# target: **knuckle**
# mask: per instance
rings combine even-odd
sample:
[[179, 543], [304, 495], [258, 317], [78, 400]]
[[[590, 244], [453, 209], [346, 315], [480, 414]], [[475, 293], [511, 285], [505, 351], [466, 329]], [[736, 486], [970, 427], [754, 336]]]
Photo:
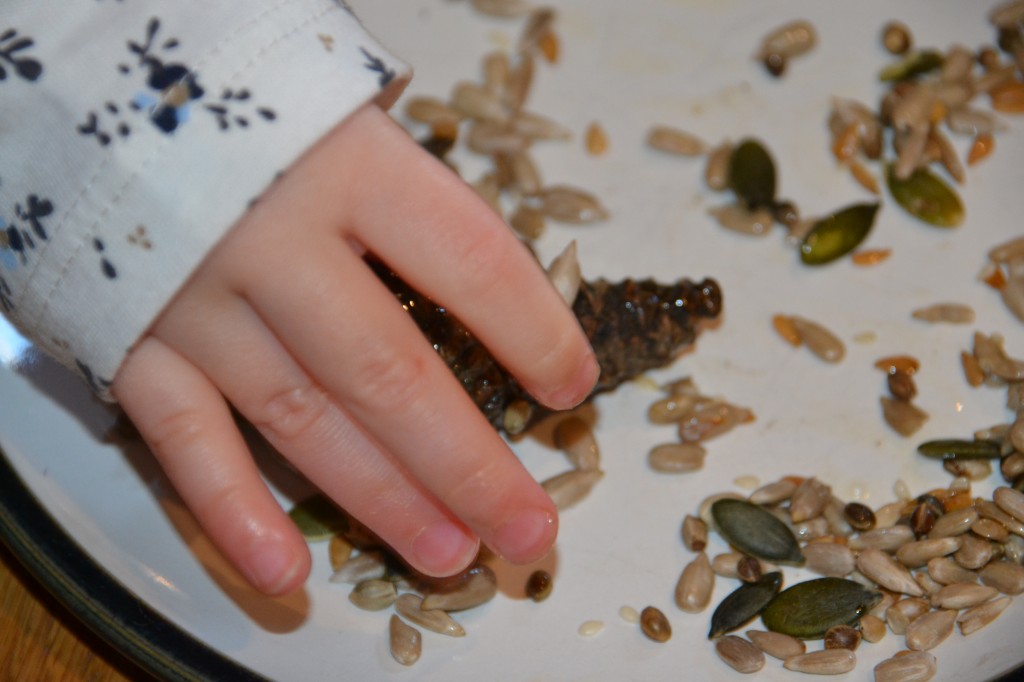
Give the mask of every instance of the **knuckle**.
[[199, 410], [188, 407], [170, 412], [162, 416], [149, 426], [145, 434], [149, 447], [156, 453], [165, 454], [185, 452], [202, 447], [205, 439], [206, 429], [204, 416]]
[[378, 349], [364, 358], [356, 371], [356, 394], [353, 398], [364, 408], [375, 411], [385, 410], [389, 412], [403, 411], [417, 400], [425, 384], [429, 359], [421, 354], [404, 354]]
[[272, 441], [280, 442], [298, 440], [305, 434], [313, 432], [327, 418], [330, 408], [330, 400], [324, 390], [317, 386], [312, 384], [296, 387], [291, 387], [268, 396], [253, 410], [246, 414], [253, 425]]
[[507, 250], [504, 241], [505, 236], [495, 230], [477, 232], [462, 239], [458, 245], [457, 258], [460, 270], [460, 276], [474, 288], [487, 290], [509, 280], [506, 276], [508, 269]]

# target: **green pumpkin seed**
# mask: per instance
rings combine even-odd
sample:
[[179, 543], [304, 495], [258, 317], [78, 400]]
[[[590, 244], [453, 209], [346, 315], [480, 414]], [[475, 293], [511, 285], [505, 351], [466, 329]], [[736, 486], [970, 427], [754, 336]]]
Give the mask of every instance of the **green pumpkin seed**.
[[792, 532], [784, 523], [762, 507], [743, 500], [724, 498], [711, 504], [711, 516], [718, 531], [728, 542], [741, 551], [752, 556], [772, 562], [799, 565], [803, 564], [804, 558], [796, 538]]
[[926, 223], [939, 227], [955, 227], [960, 225], [964, 218], [964, 207], [958, 194], [946, 183], [926, 167], [917, 168], [906, 180], [897, 179], [893, 164], [888, 164], [886, 174], [889, 190], [895, 200], [913, 216]]
[[782, 583], [782, 572], [775, 571], [764, 574], [757, 582], [744, 583], [737, 589], [723, 599], [712, 615], [708, 639], [714, 639], [740, 628], [758, 615], [779, 593]]
[[918, 452], [928, 457], [947, 460], [972, 459], [996, 459], [1000, 457], [1001, 451], [1000, 444], [994, 441], [984, 440], [949, 439], [939, 439], [922, 443], [918, 447]]
[[865, 203], [849, 206], [817, 221], [802, 242], [800, 249], [800, 258], [806, 265], [821, 265], [834, 261], [852, 251], [866, 238], [872, 227], [879, 207], [878, 203]]
[[345, 533], [348, 529], [348, 522], [345, 516], [327, 497], [318, 494], [302, 500], [289, 511], [289, 515], [307, 541], [314, 542], [329, 541], [334, 534]]
[[907, 80], [923, 74], [940, 68], [944, 61], [943, 55], [936, 50], [926, 49], [911, 53], [902, 59], [883, 68], [879, 75], [880, 80], [886, 82], [893, 82]]
[[774, 162], [765, 147], [754, 139], [743, 140], [733, 151], [729, 160], [729, 186], [743, 205], [749, 209], [769, 207], [774, 203], [776, 187], [776, 175]]
[[799, 583], [779, 593], [762, 611], [761, 617], [767, 629], [803, 639], [821, 639], [831, 627], [841, 625], [855, 625], [863, 614], [875, 606], [882, 599], [882, 594], [851, 580], [832, 577], [825, 577]]

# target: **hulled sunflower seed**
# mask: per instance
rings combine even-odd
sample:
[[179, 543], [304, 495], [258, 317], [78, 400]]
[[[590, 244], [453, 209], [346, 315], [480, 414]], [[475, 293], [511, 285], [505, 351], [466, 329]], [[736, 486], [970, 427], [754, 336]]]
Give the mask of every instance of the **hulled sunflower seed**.
[[349, 600], [360, 609], [372, 611], [377, 611], [385, 609], [391, 606], [397, 598], [397, 591], [393, 582], [389, 580], [379, 579], [372, 579], [358, 582], [349, 595]]
[[808, 570], [821, 575], [833, 577], [846, 577], [855, 570], [855, 556], [853, 552], [848, 546], [833, 542], [817, 542], [806, 544], [802, 549], [806, 562], [804, 567]]
[[714, 573], [706, 553], [701, 552], [685, 566], [677, 582], [674, 595], [676, 604], [681, 610], [692, 613], [697, 613], [706, 609], [710, 601], [714, 585]]
[[666, 126], [654, 126], [648, 132], [646, 141], [648, 146], [654, 149], [672, 154], [684, 156], [701, 156], [709, 149], [706, 143], [694, 135], [678, 129]]
[[681, 534], [684, 545], [688, 550], [695, 552], [703, 552], [707, 546], [708, 538], [708, 531], [707, 524], [699, 518], [688, 514], [684, 519], [681, 529]]
[[994, 588], [1004, 595], [1018, 595], [1024, 593], [1024, 566], [1006, 561], [993, 561], [979, 571], [978, 575], [983, 583]]
[[336, 534], [330, 538], [328, 549], [330, 564], [334, 572], [339, 571], [344, 564], [351, 558], [354, 550], [353, 544], [343, 535]]
[[994, 491], [993, 500], [997, 506], [1018, 521], [1024, 522], [1024, 493], [1009, 487], [999, 487]]
[[597, 198], [585, 191], [565, 185], [555, 185], [544, 188], [537, 196], [537, 209], [553, 220], [570, 224], [587, 224], [607, 219], [609, 215], [607, 210], [601, 205]]
[[975, 320], [975, 314], [973, 308], [964, 304], [948, 303], [939, 303], [913, 310], [911, 314], [913, 318], [927, 322], [934, 323], [943, 322], [953, 324], [970, 324]]
[[594, 487], [604, 477], [604, 472], [600, 470], [586, 470], [574, 469], [554, 476], [542, 482], [542, 486], [559, 510], [566, 510], [574, 506], [588, 496]]
[[914, 531], [907, 525], [900, 524], [887, 527], [876, 528], [850, 539], [849, 545], [852, 549], [860, 551], [870, 549], [890, 551], [894, 551], [904, 544], [914, 540]]
[[722, 206], [709, 208], [707, 212], [719, 225], [725, 229], [745, 235], [758, 236], [768, 235], [773, 225], [774, 219], [770, 211], [765, 208], [751, 209], [735, 204], [727, 204]]
[[392, 614], [389, 621], [389, 649], [392, 656], [400, 664], [408, 666], [413, 664], [420, 658], [422, 651], [422, 637], [418, 630], [404, 622], [397, 615]]
[[733, 635], [727, 635], [716, 641], [715, 648], [720, 658], [731, 667], [740, 673], [749, 674], [761, 670], [765, 664], [765, 656], [762, 650], [746, 639]]
[[491, 600], [497, 592], [497, 581], [493, 570], [484, 565], [476, 565], [471, 568], [453, 577], [438, 581], [427, 588], [421, 606], [423, 610], [440, 609], [447, 611], [458, 611], [472, 608]]
[[929, 418], [929, 414], [907, 401], [881, 396], [880, 401], [884, 419], [891, 428], [904, 437], [909, 437], [918, 431]]
[[[576, 299], [582, 277], [577, 255], [576, 241], [572, 240], [560, 254], [554, 258], [548, 268], [549, 279], [570, 308]], [[586, 426], [586, 430], [581, 430], [581, 425], [574, 422], [571, 427], [572, 432], [561, 435], [574, 437], [565, 442], [572, 448], [567, 448], [557, 444], [565, 453], [576, 468], [599, 468], [600, 458], [594, 437], [588, 426], [577, 418], [572, 418]], [[592, 443], [593, 452], [584, 452]], [[558, 430], [556, 429], [556, 440], [558, 437]]]
[[479, 12], [491, 16], [505, 18], [514, 18], [525, 16], [532, 8], [532, 3], [528, 0], [471, 0], [472, 7]]
[[782, 633], [759, 630], [747, 630], [746, 634], [753, 644], [766, 654], [778, 659], [783, 660], [806, 652], [806, 643], [796, 638]]
[[964, 509], [948, 512], [938, 518], [928, 533], [928, 538], [942, 538], [958, 536], [967, 532], [978, 519], [978, 513], [972, 506]]
[[920, 596], [924, 593], [920, 586], [916, 583], [906, 567], [898, 563], [886, 553], [878, 549], [871, 548], [860, 551], [856, 562], [858, 570], [865, 576], [879, 585], [890, 590], [914, 596]]
[[1008, 607], [1012, 600], [1011, 596], [1004, 596], [960, 612], [957, 620], [962, 634], [966, 636], [984, 627], [993, 621]]
[[791, 319], [805, 345], [819, 358], [830, 363], [840, 362], [845, 355], [845, 347], [841, 340], [833, 333], [822, 325], [818, 323], [802, 317], [793, 315]]
[[396, 612], [404, 618], [414, 624], [419, 625], [430, 631], [452, 637], [463, 637], [466, 633], [464, 628], [445, 611], [440, 609], [425, 610], [421, 608], [423, 599], [418, 595], [408, 592], [400, 595], [394, 604]]
[[810, 674], [831, 675], [843, 674], [854, 669], [856, 665], [856, 657], [854, 652], [846, 649], [825, 649], [798, 655], [787, 659], [783, 664], [785, 668], [793, 671]]
[[774, 505], [785, 501], [789, 499], [798, 486], [797, 482], [791, 479], [783, 479], [765, 485], [751, 493], [748, 499], [751, 503], [764, 506], [769, 505]]
[[371, 550], [361, 552], [345, 561], [332, 575], [328, 580], [333, 583], [350, 583], [355, 584], [367, 580], [384, 578], [387, 573], [387, 565], [383, 553]]
[[926, 539], [908, 543], [900, 547], [896, 552], [896, 557], [901, 563], [910, 568], [918, 568], [926, 565], [931, 559], [952, 554], [961, 548], [961, 540], [957, 537], [941, 537]]
[[899, 655], [883, 660], [875, 666], [873, 671], [875, 682], [926, 682], [934, 677], [938, 668], [935, 656], [925, 651], [914, 651], [912, 652], [903, 652]]
[[957, 617], [957, 611], [942, 609], [923, 614], [911, 622], [907, 628], [906, 635], [906, 643], [909, 649], [921, 651], [931, 650], [940, 644], [952, 633]]
[[803, 20], [796, 20], [778, 27], [765, 35], [756, 57], [760, 61], [772, 55], [779, 55], [784, 61], [808, 52], [815, 46], [817, 39], [816, 32], [813, 25], [809, 21]]
[[805, 479], [795, 490], [790, 500], [789, 510], [791, 518], [794, 523], [800, 523], [817, 517], [821, 515], [825, 507], [831, 500], [831, 488], [814, 477]]
[[577, 470], [597, 470], [600, 466], [600, 451], [590, 425], [578, 417], [570, 416], [560, 421], [554, 431], [553, 436], [555, 445], [564, 452], [568, 460]]
[[972, 583], [959, 583], [945, 586], [935, 594], [931, 596], [931, 602], [934, 608], [957, 610], [973, 607], [990, 600], [998, 595], [999, 591], [994, 587]]
[[704, 179], [707, 186], [714, 191], [723, 191], [728, 188], [729, 178], [729, 164], [733, 149], [733, 144], [726, 140], [708, 152], [704, 173]]
[[870, 643], [876, 643], [882, 640], [886, 633], [886, 623], [874, 615], [867, 614], [862, 617], [860, 623], [861, 630], [864, 640]]
[[450, 100], [450, 107], [463, 116], [481, 121], [499, 123], [505, 121], [507, 117], [507, 113], [500, 99], [493, 93], [478, 84], [466, 80], [455, 84]]
[[706, 451], [704, 447], [697, 443], [666, 443], [653, 447], [648, 455], [648, 463], [651, 469], [665, 473], [684, 473], [698, 470], [703, 467]]
[[1002, 542], [1006, 540], [1009, 535], [1007, 528], [1001, 524], [990, 519], [979, 518], [971, 526], [971, 532], [983, 538], [998, 542]]
[[964, 583], [977, 582], [979, 576], [974, 572], [964, 568], [948, 557], [943, 556], [931, 559], [927, 565], [928, 575], [936, 582], [943, 585], [949, 585], [959, 583]]

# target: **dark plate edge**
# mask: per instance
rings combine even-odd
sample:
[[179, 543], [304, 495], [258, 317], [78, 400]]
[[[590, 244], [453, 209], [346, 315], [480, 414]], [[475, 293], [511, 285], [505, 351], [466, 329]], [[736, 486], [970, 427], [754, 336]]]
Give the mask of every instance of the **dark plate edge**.
[[175, 682], [210, 680], [268, 682], [265, 678], [207, 646], [167, 620], [117, 581], [98, 564], [69, 536], [25, 485], [0, 447], [0, 540], [39, 582], [64, 606], [94, 632], [130, 660], [160, 680]]

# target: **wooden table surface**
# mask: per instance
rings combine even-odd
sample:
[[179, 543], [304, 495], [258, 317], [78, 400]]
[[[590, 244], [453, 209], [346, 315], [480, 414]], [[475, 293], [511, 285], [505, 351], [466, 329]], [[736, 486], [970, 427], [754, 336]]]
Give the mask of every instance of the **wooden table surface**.
[[30, 575], [4, 546], [0, 544], [0, 682], [135, 682], [153, 679], [89, 630], [58, 602]]

